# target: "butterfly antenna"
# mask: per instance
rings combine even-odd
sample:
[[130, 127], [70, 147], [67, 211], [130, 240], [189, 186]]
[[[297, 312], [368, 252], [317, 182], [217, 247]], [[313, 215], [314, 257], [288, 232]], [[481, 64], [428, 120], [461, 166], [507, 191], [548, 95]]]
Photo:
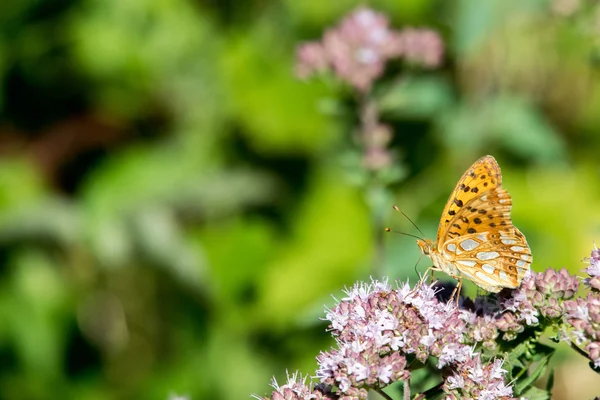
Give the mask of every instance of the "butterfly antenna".
[[395, 210], [403, 215], [406, 219], [410, 221], [413, 226], [419, 231], [422, 236], [426, 236], [424, 234], [419, 228], [414, 221], [412, 221], [402, 210], [398, 209], [400, 208], [396, 205], [393, 206], [394, 210]]
[[426, 240], [423, 238], [418, 236], [403, 232], [393, 230], [388, 227], [384, 229], [387, 232], [391, 232], [407, 236], [415, 238], [421, 240]]

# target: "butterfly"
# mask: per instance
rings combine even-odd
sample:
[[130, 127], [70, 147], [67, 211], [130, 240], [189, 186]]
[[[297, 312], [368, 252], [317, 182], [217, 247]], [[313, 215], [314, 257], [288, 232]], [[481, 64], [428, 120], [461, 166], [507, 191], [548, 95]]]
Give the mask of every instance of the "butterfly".
[[421, 252], [430, 257], [433, 263], [431, 270], [444, 272], [459, 281], [457, 288], [459, 294], [463, 276], [467, 278], [478, 286], [487, 291], [496, 293], [505, 288], [518, 288], [524, 277], [528, 275], [532, 258], [531, 251], [523, 234], [513, 225], [510, 215], [512, 200], [509, 194], [502, 186], [502, 177], [500, 169], [494, 157], [488, 155], [477, 160], [462, 176], [451, 194], [443, 211], [438, 230], [437, 239], [435, 243], [430, 240], [416, 240]]

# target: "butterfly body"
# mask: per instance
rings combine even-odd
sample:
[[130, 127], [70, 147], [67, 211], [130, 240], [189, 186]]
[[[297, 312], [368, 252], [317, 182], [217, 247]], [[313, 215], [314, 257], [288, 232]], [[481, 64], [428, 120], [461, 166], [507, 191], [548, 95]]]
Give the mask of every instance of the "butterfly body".
[[512, 200], [509, 194], [501, 185], [502, 176], [496, 160], [491, 156], [485, 156], [475, 162], [463, 175], [450, 196], [442, 214], [436, 242], [418, 239], [417, 243], [423, 253], [431, 258], [434, 270], [442, 271], [460, 281], [465, 277], [488, 292], [498, 292], [504, 288], [517, 288], [528, 273], [532, 259], [530, 249], [523, 234], [513, 225], [510, 215]]
[[426, 239], [427, 240], [417, 240], [417, 243], [421, 250], [423, 254], [431, 258], [434, 265], [442, 271], [449, 275], [453, 277], [459, 276], [460, 272], [456, 267], [453, 262], [446, 258], [439, 252], [437, 250], [434, 243], [430, 240]]

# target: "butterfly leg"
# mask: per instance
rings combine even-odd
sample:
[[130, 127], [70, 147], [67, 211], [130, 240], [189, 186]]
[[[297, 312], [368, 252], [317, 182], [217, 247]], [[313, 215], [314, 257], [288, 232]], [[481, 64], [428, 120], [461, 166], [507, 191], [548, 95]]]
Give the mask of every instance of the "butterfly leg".
[[457, 285], [454, 289], [450, 297], [450, 300], [448, 301], [452, 301], [453, 300], [455, 295], [456, 295], [456, 306], [458, 307], [459, 300], [462, 287], [462, 277], [460, 276], [453, 276], [454, 279], [457, 279], [458, 283]]
[[431, 272], [432, 276], [434, 271], [440, 271], [442, 270], [434, 266], [430, 266], [420, 278], [418, 282], [414, 287], [409, 293], [409, 294], [414, 295], [417, 291], [420, 286], [423, 285], [429, 273]]
[[432, 269], [434, 267], [429, 267], [426, 271], [420, 278], [418, 283], [417, 286], [421, 286], [424, 282], [425, 281], [427, 276]]
[[433, 281], [433, 272], [436, 271], [442, 271], [442, 270], [434, 266], [430, 266], [421, 277], [417, 285], [418, 286], [422, 285], [425, 281], [427, 278], [429, 273], [431, 273], [432, 279]]

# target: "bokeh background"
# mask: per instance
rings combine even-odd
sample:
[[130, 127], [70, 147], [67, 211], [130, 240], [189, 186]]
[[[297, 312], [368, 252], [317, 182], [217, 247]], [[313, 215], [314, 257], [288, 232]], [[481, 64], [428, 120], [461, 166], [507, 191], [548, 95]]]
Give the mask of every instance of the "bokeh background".
[[[444, 202], [461, 173], [481, 155], [494, 154], [503, 169], [504, 184], [514, 198], [513, 219], [531, 243], [535, 270], [564, 267], [578, 273], [600, 232], [600, 14], [596, 2], [580, 0], [478, 1], [391, 0], [369, 1], [368, 6], [388, 16], [392, 28], [425, 27], [439, 32], [445, 45], [442, 65], [436, 69], [398, 68], [388, 71], [377, 89], [384, 92], [380, 115], [393, 132], [394, 178], [378, 186], [359, 162], [361, 147], [354, 138], [358, 119], [355, 97], [334, 78], [299, 80], [295, 74], [296, 47], [305, 40], [315, 40], [360, 4], [354, 1], [280, 0], [3, 0], [0, 4], [0, 399], [165, 399], [179, 395], [192, 399], [241, 399], [268, 392], [270, 377], [285, 378], [285, 370], [313, 373], [317, 353], [333, 344], [319, 317], [346, 285], [375, 276], [414, 280], [419, 251], [411, 237], [381, 233], [384, 225], [407, 233], [418, 233], [391, 205], [397, 204], [433, 239]], [[555, 399], [590, 398], [600, 383], [582, 358], [562, 353], [556, 358]]]

